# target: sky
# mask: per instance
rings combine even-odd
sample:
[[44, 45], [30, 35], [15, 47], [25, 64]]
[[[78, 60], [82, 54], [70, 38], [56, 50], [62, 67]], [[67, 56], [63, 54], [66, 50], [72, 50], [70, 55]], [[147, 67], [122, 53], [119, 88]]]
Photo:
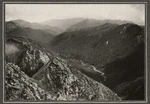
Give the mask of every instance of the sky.
[[47, 20], [56, 19], [79, 18], [77, 17], [84, 18], [103, 19], [122, 20], [132, 21], [133, 22], [140, 25], [144, 25], [145, 23], [145, 4], [5, 4], [5, 19], [6, 21], [18, 19], [22, 19], [31, 22], [42, 22]]

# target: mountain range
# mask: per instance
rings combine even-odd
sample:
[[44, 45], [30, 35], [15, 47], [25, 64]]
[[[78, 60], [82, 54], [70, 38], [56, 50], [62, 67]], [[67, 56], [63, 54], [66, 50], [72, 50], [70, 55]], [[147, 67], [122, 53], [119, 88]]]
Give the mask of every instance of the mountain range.
[[[31, 79], [31, 81], [26, 80], [24, 81], [17, 78], [17, 83], [24, 83], [22, 87], [15, 83], [15, 87], [16, 86], [24, 90], [25, 87], [25, 93], [28, 98], [23, 95], [20, 99], [33, 99], [60, 100], [96, 100], [103, 101], [136, 100], [144, 100], [145, 84], [144, 67], [145, 39], [145, 26], [140, 26], [130, 21], [112, 20], [101, 20], [82, 18], [74, 18], [70, 19], [61, 19], [51, 20], [40, 23], [31, 23], [23, 20], [19, 20], [9, 21], [5, 23], [5, 31], [6, 43], [5, 47], [6, 53], [5, 59], [6, 61], [6, 68], [10, 71], [17, 72], [13, 75], [9, 75], [10, 73], [6, 74], [12, 82], [15, 74], [19, 75], [18, 70], [21, 70], [22, 76], [24, 76], [24, 79]], [[15, 95], [22, 94], [15, 90], [9, 86], [10, 82], [6, 82], [6, 86], [8, 86], [7, 92], [12, 91], [6, 95], [8, 95], [8, 100], [12, 99], [15, 100], [17, 99], [11, 92], [15, 91]], [[39, 92], [38, 87], [43, 93], [39, 93]], [[31, 85], [30, 87], [30, 82], [37, 86]], [[44, 97], [43, 94], [44, 94], [50, 97]], [[35, 89], [34, 91], [30, 91], [31, 89]], [[36, 95], [35, 92], [38, 92]]]

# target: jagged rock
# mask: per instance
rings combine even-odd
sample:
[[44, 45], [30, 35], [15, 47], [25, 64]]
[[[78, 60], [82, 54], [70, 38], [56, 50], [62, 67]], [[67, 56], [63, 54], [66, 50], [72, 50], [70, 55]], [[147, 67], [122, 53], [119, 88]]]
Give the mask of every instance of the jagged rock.
[[39, 50], [33, 49], [35, 50], [26, 50], [23, 54], [21, 61], [19, 65], [24, 72], [28, 75], [31, 76], [37, 72], [38, 70], [39, 69], [45, 64], [49, 61], [49, 59], [47, 55], [41, 51]]
[[64, 60], [58, 58], [54, 58], [54, 60], [43, 70], [42, 68], [42, 71], [34, 76], [34, 79], [39, 80], [39, 85], [44, 89], [51, 92], [53, 95], [59, 97], [56, 99], [60, 99], [64, 98], [64, 100], [80, 100], [80, 101], [84, 100], [84, 101], [88, 100], [107, 101], [113, 101], [120, 100], [120, 98], [113, 92], [108, 88], [102, 84], [97, 82], [83, 74], [77, 69], [75, 68], [71, 68], [71, 70], [68, 66], [68, 62], [67, 64]]
[[5, 66], [6, 76], [5, 83], [6, 99], [7, 100], [44, 100], [48, 99], [52, 100], [51, 95], [49, 94], [39, 87], [38, 86], [35, 80], [29, 77], [22, 71], [20, 69], [17, 65], [15, 65], [12, 63], [7, 63]]
[[[109, 89], [103, 85], [93, 80], [81, 73], [77, 70], [71, 70], [66, 67], [67, 66], [61, 66], [64, 64], [61, 64], [58, 60], [54, 60], [54, 64], [52, 62], [48, 68], [50, 68], [44, 72], [43, 76], [39, 76], [41, 79], [36, 80], [36, 77], [33, 79], [27, 76], [24, 72], [20, 70], [20, 68], [12, 63], [7, 63], [5, 67], [6, 73], [5, 86], [6, 96], [6, 100], [82, 100], [92, 100], [105, 101], [109, 101], [120, 100], [120, 98], [113, 92]], [[46, 76], [44, 75], [47, 74]]]
[[[14, 55], [13, 59], [15, 57], [19, 58], [13, 62], [20, 67], [22, 71], [23, 71], [29, 76], [31, 76], [37, 72], [38, 70], [39, 69], [49, 61], [49, 59], [48, 55], [44, 52], [36, 48], [32, 45], [27, 42], [16, 39], [11, 39], [9, 40], [8, 41], [9, 45], [10, 43], [14, 45], [15, 46], [20, 49], [20, 51], [16, 53], [11, 53], [13, 54], [7, 55], [10, 57], [7, 57], [8, 63], [9, 61], [12, 62], [12, 61], [8, 60]], [[18, 55], [19, 54], [21, 55]]]

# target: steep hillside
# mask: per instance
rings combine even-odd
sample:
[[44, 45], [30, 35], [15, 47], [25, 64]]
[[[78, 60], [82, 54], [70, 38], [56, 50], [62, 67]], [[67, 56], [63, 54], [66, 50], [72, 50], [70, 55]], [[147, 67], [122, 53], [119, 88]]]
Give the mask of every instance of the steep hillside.
[[[92, 79], [84, 74], [80, 72], [80, 70], [75, 67], [71, 67], [71, 63], [70, 63], [59, 57], [54, 56], [33, 44], [28, 41], [18, 38], [13, 38], [6, 41], [9, 46], [6, 47], [9, 48], [12, 44], [14, 48], [10, 48], [14, 50], [10, 50], [6, 49], [6, 53], [5, 73], [6, 71], [5, 88], [6, 100], [12, 100], [10, 101], [19, 100], [23, 101], [30, 100], [34, 101], [41, 100], [66, 100], [91, 101], [91, 100], [98, 101], [120, 101], [120, 98], [112, 91], [101, 83], [98, 82]], [[15, 57], [16, 55], [16, 60], [11, 60]]]
[[107, 86], [117, 93], [123, 99], [135, 100], [138, 99], [144, 99], [144, 91], [145, 79], [144, 75], [145, 69], [144, 71], [145, 66], [144, 61], [145, 60], [144, 57], [145, 50], [144, 47], [144, 43], [141, 43], [131, 54], [124, 58], [117, 59], [113, 62], [109, 64], [106, 65], [104, 71], [105, 75], [107, 76], [107, 80], [104, 82], [106, 86]]

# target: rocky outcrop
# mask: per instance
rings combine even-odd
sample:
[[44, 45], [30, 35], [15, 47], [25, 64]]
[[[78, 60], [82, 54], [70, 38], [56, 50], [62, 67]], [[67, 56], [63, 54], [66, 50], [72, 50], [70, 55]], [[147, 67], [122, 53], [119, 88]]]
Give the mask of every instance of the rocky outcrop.
[[103, 85], [102, 84], [95, 81], [86, 76], [79, 71], [75, 69], [68, 69], [67, 66], [62, 64], [59, 60], [55, 59], [50, 63], [47, 68], [34, 77], [34, 79], [28, 76], [22, 71], [20, 69], [17, 65], [15, 65], [12, 63], [7, 63], [5, 67], [6, 75], [5, 84], [6, 100], [70, 100], [89, 101], [87, 100], [106, 101], [120, 101], [120, 98], [113, 92], [108, 88]]
[[41, 72], [35, 75], [37, 76], [34, 76], [34, 79], [39, 80], [39, 85], [44, 89], [52, 93], [54, 97], [55, 96], [58, 96], [59, 99], [66, 100], [74, 100], [85, 101], [89, 100], [104, 101], [117, 101], [121, 99], [113, 92], [108, 88], [102, 84], [97, 82], [92, 79], [88, 77], [82, 73], [77, 69], [72, 67], [72, 68], [67, 67], [70, 65], [67, 62], [62, 59], [58, 58], [54, 58], [45, 69], [41, 69], [44, 71], [39, 71]]
[[5, 80], [5, 88], [6, 100], [18, 100], [16, 101], [21, 100], [44, 100], [48, 99], [52, 100], [52, 98], [50, 94], [49, 94], [45, 91], [39, 87], [38, 86], [35, 80], [29, 77], [22, 71], [20, 69], [17, 65], [15, 65], [12, 63], [7, 63], [5, 66], [5, 73], [6, 71]]
[[34, 50], [30, 49], [32, 50], [27, 50], [23, 53], [22, 54], [22, 58], [19, 64], [19, 65], [24, 72], [28, 75], [31, 76], [36, 73], [39, 69], [49, 61], [49, 58], [46, 54], [39, 50], [33, 49]]
[[[24, 46], [24, 51], [22, 52], [21, 50], [22, 57], [18, 57], [19, 62], [9, 62], [7, 61], [5, 65], [5, 73], [6, 71], [5, 80], [5, 88], [6, 100], [25, 100], [23, 101], [30, 100], [62, 100], [67, 100], [73, 101], [71, 100], [86, 101], [120, 101], [121, 99], [112, 91], [101, 83], [98, 82], [92, 79], [84, 74], [80, 72], [80, 69], [76, 69], [79, 67], [73, 67], [70, 63], [63, 59], [57, 56], [57, 57], [50, 54], [48, 54], [41, 49], [38, 48], [27, 42], [17, 40], [17, 44], [18, 48], [22, 46], [23, 48]], [[14, 44], [16, 43], [14, 42], [10, 42]]]
[[[19, 39], [9, 39], [7, 42], [7, 43], [12, 44], [18, 48], [19, 52], [15, 53], [14, 53], [7, 55], [7, 58], [8, 62], [13, 62], [20, 67], [22, 71], [26, 73], [28, 76], [32, 76], [34, 74], [44, 65], [49, 61], [49, 58], [47, 54], [39, 49], [35, 46], [34, 46], [30, 43], [26, 41], [23, 41]], [[15, 59], [15, 60], [12, 59], [16, 58]]]

